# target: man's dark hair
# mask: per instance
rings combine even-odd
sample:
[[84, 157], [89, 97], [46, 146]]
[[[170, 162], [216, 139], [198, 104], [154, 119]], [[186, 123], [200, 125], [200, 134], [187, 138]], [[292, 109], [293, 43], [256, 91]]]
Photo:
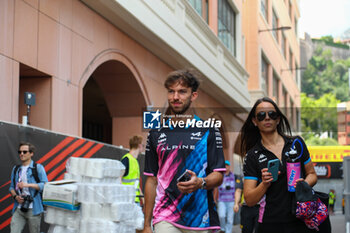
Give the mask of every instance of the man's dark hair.
[[199, 81], [199, 76], [198, 72], [193, 69], [185, 69], [183, 70], [179, 70], [169, 73], [166, 79], [164, 84], [165, 88], [169, 89], [170, 87], [176, 83], [178, 83], [184, 86], [191, 88], [192, 92], [196, 92], [200, 84]]
[[29, 152], [33, 152], [34, 153], [36, 149], [34, 145], [28, 142], [20, 142], [18, 149], [20, 149], [21, 146], [23, 146], [27, 145], [29, 149]]

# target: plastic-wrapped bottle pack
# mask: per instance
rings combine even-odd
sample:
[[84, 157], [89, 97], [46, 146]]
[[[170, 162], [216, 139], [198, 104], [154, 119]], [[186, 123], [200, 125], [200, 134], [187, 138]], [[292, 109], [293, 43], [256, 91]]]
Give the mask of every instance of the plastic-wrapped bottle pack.
[[132, 222], [137, 215], [138, 211], [137, 207], [139, 207], [133, 203], [119, 202], [115, 203], [110, 203], [106, 204], [96, 203], [82, 203], [81, 208], [82, 219], [93, 218], [100, 218], [112, 221], [119, 222], [126, 221], [130, 221]]
[[48, 233], [79, 233], [79, 230], [78, 229], [64, 226], [56, 225], [50, 225], [50, 227], [48, 231]]
[[136, 229], [142, 229], [144, 218], [141, 208], [134, 203], [135, 197], [135, 187], [120, 184], [121, 177], [124, 173], [125, 167], [120, 161], [108, 159], [88, 159], [71, 157], [66, 164], [66, 170], [65, 179], [72, 179], [77, 181], [77, 200], [80, 204], [80, 211], [70, 211], [52, 207], [48, 207], [45, 216], [45, 221], [51, 225], [48, 233], [94, 233], [98, 232], [109, 233], [134, 233]]
[[44, 219], [46, 223], [63, 226], [69, 227], [75, 229], [79, 228], [79, 225], [80, 215], [79, 211], [71, 211], [63, 209], [48, 206], [46, 209], [45, 215]]
[[135, 187], [130, 185], [115, 184], [99, 183], [100, 184], [94, 183], [78, 183], [78, 192], [77, 199], [80, 203], [85, 202], [91, 203], [89, 202], [106, 203], [118, 203], [120, 202], [133, 203], [136, 195], [135, 191]]
[[108, 159], [90, 158], [86, 158], [70, 157], [66, 164], [66, 169], [69, 174], [73, 177], [84, 179], [88, 179], [81, 182], [85, 182], [89, 183], [95, 181], [97, 181], [93, 183], [100, 181], [104, 181], [106, 178], [108, 182], [110, 179], [122, 177], [125, 171], [125, 167], [120, 161], [116, 160]]
[[96, 218], [92, 218], [88, 219], [82, 219], [80, 223], [81, 229], [80, 227], [80, 232], [83, 233], [94, 233], [98, 232], [109, 233], [135, 233], [135, 227], [130, 226], [126, 225], [123, 223], [119, 223], [102, 219]]

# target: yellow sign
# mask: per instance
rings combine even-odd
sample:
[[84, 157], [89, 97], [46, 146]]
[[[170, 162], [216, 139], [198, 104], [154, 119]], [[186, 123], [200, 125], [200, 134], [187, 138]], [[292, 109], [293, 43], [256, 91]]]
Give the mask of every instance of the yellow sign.
[[308, 148], [312, 162], [343, 162], [343, 158], [346, 156], [350, 156], [350, 146], [308, 146]]

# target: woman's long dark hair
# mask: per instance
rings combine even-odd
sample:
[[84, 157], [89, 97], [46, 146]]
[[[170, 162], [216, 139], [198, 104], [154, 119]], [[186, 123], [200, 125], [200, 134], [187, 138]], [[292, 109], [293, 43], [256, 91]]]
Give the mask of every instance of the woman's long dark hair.
[[243, 158], [247, 152], [259, 141], [261, 140], [261, 135], [259, 130], [257, 126], [254, 125], [252, 120], [255, 116], [256, 109], [259, 104], [263, 102], [267, 102], [271, 103], [274, 107], [280, 118], [280, 122], [277, 126], [277, 132], [282, 136], [291, 136], [291, 130], [290, 125], [287, 118], [286, 117], [281, 111], [273, 100], [267, 97], [263, 97], [263, 98], [258, 99], [255, 103], [248, 116], [240, 131], [240, 134], [238, 138], [240, 141], [241, 146], [240, 149], [240, 154]]

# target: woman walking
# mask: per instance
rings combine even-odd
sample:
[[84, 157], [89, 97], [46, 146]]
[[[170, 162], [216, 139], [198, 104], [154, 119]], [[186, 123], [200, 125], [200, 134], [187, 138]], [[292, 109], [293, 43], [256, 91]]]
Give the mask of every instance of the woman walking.
[[[288, 153], [295, 153], [296, 149], [293, 142], [297, 138], [304, 150], [299, 150], [301, 166], [305, 166], [305, 179], [300, 178], [296, 182], [303, 181], [307, 182], [310, 186], [314, 186], [318, 180], [306, 146], [303, 140], [299, 137], [292, 137], [289, 122], [272, 99], [265, 97], [256, 101], [247, 118], [241, 130], [241, 148], [244, 159], [244, 194], [245, 200], [248, 206], [254, 206], [260, 201], [258, 233], [293, 233], [314, 232], [306, 227], [305, 223], [297, 219], [292, 213], [292, 198], [294, 193], [288, 191], [287, 184], [287, 175], [286, 162], [288, 157]], [[279, 168], [277, 180], [273, 182], [272, 174], [268, 171], [267, 167], [268, 161], [278, 159], [279, 164]]]

